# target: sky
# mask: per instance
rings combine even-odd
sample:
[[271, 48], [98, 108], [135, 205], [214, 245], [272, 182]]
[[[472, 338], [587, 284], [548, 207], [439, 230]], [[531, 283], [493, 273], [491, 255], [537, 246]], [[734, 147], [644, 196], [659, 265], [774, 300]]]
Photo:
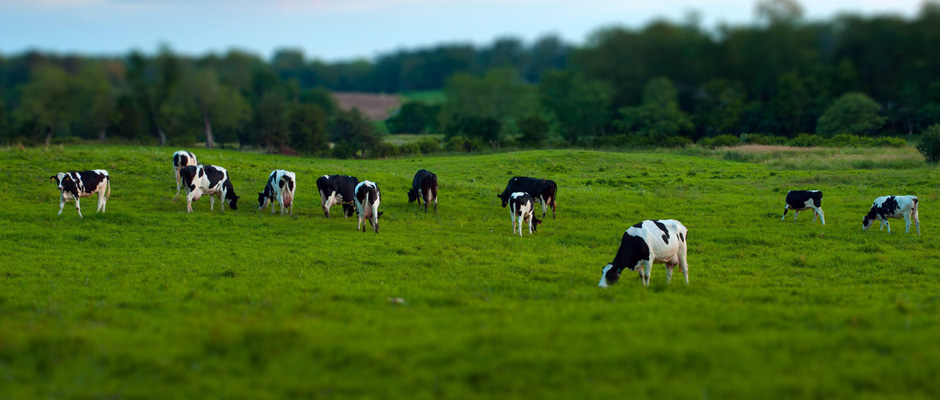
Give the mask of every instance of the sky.
[[[529, 43], [542, 36], [553, 34], [572, 44], [581, 44], [598, 28], [616, 25], [638, 28], [659, 17], [681, 22], [692, 10], [700, 13], [702, 27], [715, 27], [718, 23], [745, 24], [754, 23], [754, 0], [382, 0], [0, 0], [0, 54], [10, 55], [30, 50], [103, 56], [121, 56], [132, 50], [154, 53], [164, 43], [177, 53], [195, 55], [239, 49], [267, 58], [280, 48], [300, 49], [306, 58], [332, 62], [374, 57], [401, 49], [418, 49], [446, 43], [467, 43], [483, 46], [501, 37], [515, 37]], [[908, 17], [916, 16], [924, 0], [805, 0], [800, 2], [809, 20], [827, 19], [843, 11], [864, 14], [890, 13]]]

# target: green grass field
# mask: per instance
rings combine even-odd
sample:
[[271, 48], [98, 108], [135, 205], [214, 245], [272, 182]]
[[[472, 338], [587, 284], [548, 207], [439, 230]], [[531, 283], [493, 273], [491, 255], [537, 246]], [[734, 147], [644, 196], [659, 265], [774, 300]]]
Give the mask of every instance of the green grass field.
[[[734, 150], [746, 155], [712, 152], [614, 153], [566, 150], [382, 160], [322, 160], [203, 149], [196, 154], [201, 162], [227, 167], [240, 200], [240, 209], [210, 212], [207, 198], [195, 203], [192, 215], [185, 212], [185, 201], [170, 201], [175, 191], [170, 159], [175, 148], [81, 147], [0, 149], [0, 357], [0, 399], [75, 398], [85, 399], [466, 398], [692, 398], [696, 399], [759, 398], [935, 398], [940, 391], [940, 225], [937, 169], [923, 163], [914, 150], [828, 150], [818, 153]], [[659, 218], [676, 218], [689, 228], [690, 286], [678, 279], [666, 286], [664, 267], [654, 266], [650, 288], [643, 288], [636, 274], [625, 273], [619, 283], [605, 290], [597, 287], [602, 267], [613, 259], [623, 231], [638, 221]], [[355, 219], [324, 219], [314, 181], [323, 174], [350, 174], [377, 182], [383, 192], [381, 234], [355, 232]], [[547, 177], [559, 183], [558, 219], [547, 219], [535, 235], [512, 236], [509, 215], [495, 197], [513, 175]], [[105, 214], [94, 214], [94, 197], [83, 200], [83, 220], [70, 205], [57, 217], [59, 194], [49, 177], [58, 171], [108, 169], [114, 191]], [[889, 194], [919, 195], [922, 236], [904, 233], [903, 219], [892, 222], [893, 233], [861, 230], [861, 221], [874, 197]], [[294, 217], [257, 211], [257, 194], [274, 168], [293, 170], [299, 176]], [[787, 189], [823, 189], [827, 225], [811, 224], [812, 213], [780, 221]], [[406, 199], [412, 176], [421, 167], [440, 175], [440, 210], [425, 215]]]

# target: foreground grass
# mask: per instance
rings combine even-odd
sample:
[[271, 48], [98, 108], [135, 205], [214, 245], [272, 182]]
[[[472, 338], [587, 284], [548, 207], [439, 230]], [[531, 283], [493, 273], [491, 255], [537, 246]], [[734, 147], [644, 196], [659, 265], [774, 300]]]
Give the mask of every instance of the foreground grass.
[[[175, 190], [169, 161], [174, 148], [72, 147], [0, 151], [5, 176], [0, 186], [0, 398], [604, 398], [820, 398], [879, 397], [932, 398], [940, 391], [940, 285], [937, 204], [937, 170], [926, 167], [857, 169], [837, 161], [827, 170], [787, 168], [758, 160], [749, 163], [674, 154], [625, 154], [579, 151], [549, 151], [368, 161], [323, 160], [204, 150], [197, 154], [202, 162], [227, 167], [241, 201], [240, 210], [211, 213], [204, 198], [186, 215], [184, 201], [170, 201]], [[663, 266], [654, 267], [651, 288], [643, 288], [633, 274], [605, 291], [596, 287], [602, 266], [612, 260], [624, 228], [647, 218], [676, 218], [689, 228], [690, 285], [666, 284]], [[354, 220], [323, 218], [314, 179], [326, 173], [347, 173], [378, 182], [383, 194], [381, 234], [357, 233]], [[508, 214], [495, 197], [511, 175], [547, 176], [559, 182], [558, 220], [547, 220], [534, 236], [512, 236]], [[85, 201], [83, 220], [69, 207], [57, 217], [58, 194], [48, 177], [59, 170], [107, 168], [114, 181], [107, 214], [93, 214], [92, 201]], [[911, 193], [920, 196], [923, 237], [903, 234], [903, 221], [893, 223], [894, 234], [860, 231], [860, 221], [875, 196]], [[272, 168], [293, 169], [299, 180], [294, 217], [256, 211], [254, 199]], [[812, 215], [780, 221], [785, 191], [803, 188], [823, 189], [827, 225], [811, 224]], [[413, 173], [423, 167], [438, 173], [441, 186], [439, 213], [423, 214], [405, 200]]]

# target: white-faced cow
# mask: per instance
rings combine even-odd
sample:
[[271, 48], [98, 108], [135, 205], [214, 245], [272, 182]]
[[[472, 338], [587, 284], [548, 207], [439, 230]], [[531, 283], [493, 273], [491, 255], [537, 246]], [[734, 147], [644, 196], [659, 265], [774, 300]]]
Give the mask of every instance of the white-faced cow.
[[510, 195], [509, 206], [511, 214], [512, 228], [513, 235], [517, 232], [517, 219], [518, 221], [518, 234], [523, 237], [522, 231], [523, 225], [527, 220], [530, 234], [537, 230], [537, 227], [542, 221], [534, 217], [534, 199], [530, 194], [523, 192], [515, 192]]
[[61, 191], [60, 202], [60, 208], [58, 214], [60, 216], [66, 202], [70, 200], [74, 200], [76, 209], [80, 217], [82, 217], [79, 198], [84, 197], [88, 197], [93, 194], [97, 194], [98, 204], [96, 212], [106, 212], [106, 203], [110, 195], [110, 181], [108, 172], [105, 170], [100, 170], [69, 172], [60, 172], [50, 178], [57, 183], [57, 189]]
[[289, 211], [289, 214], [292, 214], [293, 201], [296, 187], [296, 177], [294, 172], [278, 169], [272, 172], [262, 192], [258, 193], [259, 210], [262, 210], [271, 203], [272, 214], [276, 211], [273, 202], [277, 202], [281, 207], [281, 212], [282, 216], [286, 207]]
[[863, 230], [867, 230], [871, 226], [873, 221], [877, 220], [881, 222], [880, 230], [887, 227], [890, 234], [890, 227], [887, 220], [889, 218], [897, 219], [904, 218], [906, 225], [906, 234], [910, 230], [912, 218], [916, 225], [918, 234], [920, 234], [918, 211], [918, 199], [914, 196], [883, 196], [875, 199], [868, 214], [863, 219]]
[[187, 151], [181, 150], [174, 153], [173, 158], [173, 165], [177, 186], [177, 191], [174, 197], [174, 201], [178, 197], [181, 188], [180, 171], [183, 168], [187, 166], [193, 166], [198, 165], [198, 163], [195, 155]]
[[379, 206], [381, 202], [380, 196], [380, 191], [377, 185], [373, 182], [366, 180], [358, 184], [355, 188], [355, 195], [354, 195], [356, 211], [358, 219], [357, 231], [362, 229], [363, 221], [367, 220], [377, 234], [379, 230], [378, 220], [382, 213], [378, 211]]
[[[197, 165], [195, 166], [187, 166], [180, 170], [180, 174], [183, 185], [185, 185], [187, 194], [187, 212], [192, 212], [192, 202], [197, 200], [203, 195], [209, 195], [210, 199], [210, 210], [214, 210], [215, 197], [217, 197], [222, 201], [228, 203], [232, 210], [237, 210], [237, 201], [240, 197], [236, 195], [228, 174], [226, 169], [217, 166], [207, 165]], [[224, 213], [224, 203], [221, 208]]]
[[810, 210], [814, 210], [814, 217], [813, 222], [815, 222], [817, 216], [820, 218], [822, 225], [825, 225], [824, 213], [821, 209], [821, 200], [823, 195], [821, 191], [815, 190], [793, 190], [788, 192], [785, 201], [785, 209], [781, 220], [784, 219], [789, 209], [795, 210], [794, 221], [795, 221], [800, 211]]
[[530, 194], [533, 198], [542, 204], [543, 218], [545, 218], [546, 212], [546, 206], [550, 206], [553, 213], [553, 219], [555, 218], [557, 186], [554, 181], [545, 179], [540, 179], [525, 177], [514, 177], [509, 180], [503, 194], [496, 195], [502, 200], [502, 207], [506, 207], [512, 194], [516, 192], [524, 192]]
[[676, 265], [680, 266], [685, 277], [686, 284], [688, 284], [687, 243], [687, 228], [677, 221], [673, 220], [646, 220], [628, 228], [624, 234], [619, 248], [614, 260], [603, 268], [599, 286], [604, 287], [616, 283], [624, 269], [629, 269], [638, 272], [644, 285], [649, 287], [649, 282], [652, 264], [657, 263], [662, 263], [666, 265], [667, 273], [667, 283], [671, 282], [673, 269]]
[[359, 182], [356, 177], [344, 175], [325, 175], [317, 179], [316, 183], [321, 199], [321, 205], [327, 218], [331, 217], [330, 216], [329, 208], [336, 204], [342, 204], [344, 215], [347, 218], [355, 212], [354, 203], [355, 193], [355, 189]]
[[413, 202], [417, 200], [419, 205], [424, 201], [424, 211], [427, 212], [428, 203], [434, 202], [434, 210], [436, 213], [437, 203], [438, 182], [437, 175], [424, 169], [420, 169], [415, 175], [413, 181], [413, 187], [408, 193], [409, 203]]

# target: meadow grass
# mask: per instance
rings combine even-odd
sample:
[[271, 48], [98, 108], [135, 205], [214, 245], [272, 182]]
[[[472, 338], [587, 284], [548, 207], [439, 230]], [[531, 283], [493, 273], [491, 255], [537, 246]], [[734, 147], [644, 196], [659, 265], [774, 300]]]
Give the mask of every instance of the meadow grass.
[[[934, 398], [940, 391], [940, 292], [937, 170], [924, 164], [902, 168], [855, 168], [835, 155], [817, 155], [806, 160], [835, 160], [824, 170], [758, 160], [742, 162], [711, 155], [618, 153], [561, 150], [380, 160], [311, 159], [204, 149], [197, 152], [200, 162], [227, 167], [240, 201], [238, 210], [209, 212], [208, 198], [195, 202], [193, 214], [185, 213], [185, 201], [171, 201], [175, 189], [170, 160], [175, 148], [78, 146], [0, 150], [0, 340], [0, 399], [69, 398], [614, 398]], [[655, 265], [649, 289], [630, 273], [606, 290], [597, 287], [602, 267], [613, 259], [624, 230], [640, 220], [676, 218], [689, 228], [690, 284], [666, 284], [664, 267]], [[382, 193], [381, 234], [356, 232], [354, 219], [323, 217], [314, 181], [323, 174], [350, 174], [379, 183]], [[508, 213], [495, 197], [513, 175], [553, 178], [559, 186], [557, 219], [547, 218], [535, 235], [513, 236]], [[82, 220], [71, 204], [57, 217], [59, 195], [49, 177], [58, 171], [108, 169], [114, 189], [105, 214], [94, 214], [94, 198], [84, 199]], [[861, 230], [861, 220], [875, 196], [910, 193], [920, 197], [923, 236], [905, 234], [903, 221], [892, 222], [893, 233]], [[296, 171], [298, 182], [293, 217], [258, 212], [255, 199], [275, 167]], [[785, 193], [791, 189], [822, 189], [827, 225], [811, 224], [811, 213], [780, 221]], [[406, 199], [413, 175], [421, 167], [439, 174], [439, 212], [423, 213]]]

